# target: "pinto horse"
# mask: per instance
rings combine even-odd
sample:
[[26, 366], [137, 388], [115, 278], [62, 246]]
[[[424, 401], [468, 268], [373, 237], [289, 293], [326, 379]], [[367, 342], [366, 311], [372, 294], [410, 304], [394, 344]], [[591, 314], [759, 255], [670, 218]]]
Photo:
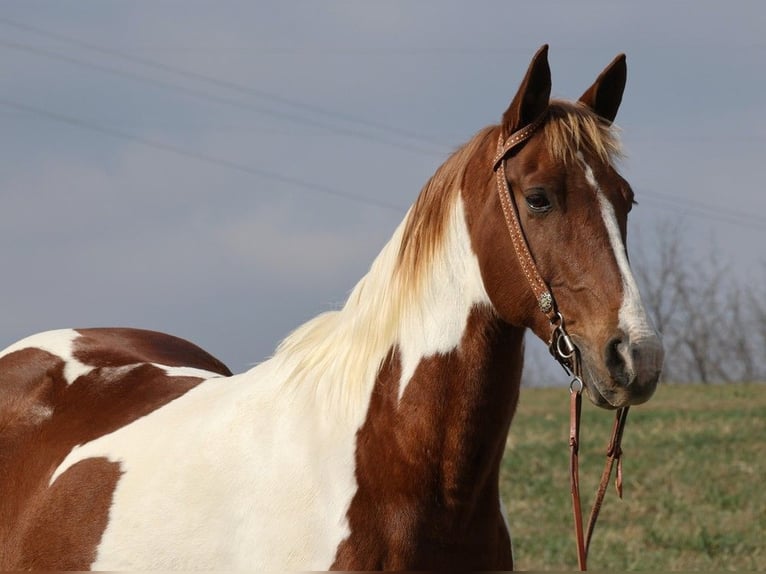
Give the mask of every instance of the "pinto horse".
[[[627, 218], [634, 192], [613, 166], [621, 148], [612, 124], [621, 100], [626, 76], [625, 57], [618, 55], [577, 102], [552, 100], [546, 45], [534, 57], [501, 123], [481, 130], [438, 168], [392, 237], [340, 310], [324, 313], [298, 328], [281, 343], [272, 358], [239, 375], [191, 343], [164, 334], [130, 329], [57, 330], [29, 337], [0, 352], [0, 569], [343, 569], [510, 569], [513, 565], [511, 541], [499, 492], [499, 468], [519, 392], [525, 330], [548, 342], [553, 330], [550, 313], [542, 312], [529, 279], [534, 270], [548, 288], [557, 318], [563, 316], [582, 364], [587, 395], [599, 407], [614, 408], [646, 402], [656, 388], [663, 357], [661, 342], [647, 316], [630, 269], [625, 246]], [[517, 218], [535, 270], [519, 253], [518, 238], [509, 235], [508, 216]], [[503, 151], [509, 137], [521, 130], [525, 138]], [[502, 165], [504, 182], [496, 178], [497, 164]], [[511, 214], [501, 195], [510, 194]]]

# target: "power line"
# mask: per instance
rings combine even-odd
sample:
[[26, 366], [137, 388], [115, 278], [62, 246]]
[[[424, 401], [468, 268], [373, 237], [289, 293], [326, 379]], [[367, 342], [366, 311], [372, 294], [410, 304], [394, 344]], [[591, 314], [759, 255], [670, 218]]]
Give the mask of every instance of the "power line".
[[[274, 102], [334, 119], [361, 125], [434, 145], [440, 145], [420, 134], [335, 112], [240, 84], [169, 65], [84, 41], [69, 36], [5, 18], [0, 18], [0, 23], [45, 37], [81, 47], [85, 49], [186, 78], [205, 82], [211, 85], [247, 95], [270, 100]], [[174, 90], [200, 98], [320, 128], [343, 135], [351, 136], [421, 153], [442, 156], [446, 153], [440, 153], [385, 138], [378, 135], [330, 125], [313, 119], [278, 110], [264, 108], [248, 103], [203, 92], [187, 87], [79, 59], [36, 47], [0, 40], [0, 45], [10, 48], [124, 77]], [[41, 110], [16, 102], [17, 108], [94, 131], [139, 142], [149, 146], [214, 163], [231, 167], [265, 177], [314, 189], [321, 186], [258, 168], [253, 168], [142, 138], [75, 118]], [[766, 226], [766, 219], [742, 212], [692, 199], [683, 199], [657, 192], [646, 192], [646, 201], [673, 206], [694, 217], [760, 229]], [[401, 207], [378, 202], [380, 207], [402, 211]], [[344, 196], [345, 192], [324, 188], [332, 195]], [[370, 205], [375, 204], [377, 200], [370, 200]], [[5, 102], [13, 108], [13, 103]]]
[[645, 190], [639, 190], [639, 203], [643, 203], [642, 196], [647, 201], [671, 206], [685, 214], [708, 219], [712, 219], [762, 230], [766, 229], [766, 218], [718, 206], [695, 199], [678, 198], [666, 194]]
[[[746, 228], [762, 232], [764, 231], [764, 224], [758, 224], [746, 222], [720, 214], [721, 215], [712, 214], [705, 211], [701, 211], [691, 207], [680, 209], [679, 214], [692, 217], [710, 222], [717, 222]], [[652, 198], [648, 202], [654, 203], [654, 205], [648, 205], [649, 208], [662, 211], [667, 214], [667, 203], [660, 200]]]
[[170, 144], [159, 142], [107, 127], [82, 119], [45, 110], [5, 98], [0, 98], [0, 105], [26, 113], [43, 117], [49, 120], [94, 132], [114, 138], [128, 140], [144, 146], [200, 161], [218, 166], [318, 192], [326, 195], [349, 200], [402, 214], [406, 211], [405, 207], [379, 200], [354, 194], [273, 171], [246, 165], [186, 149]]
[[442, 158], [446, 155], [447, 151], [436, 151], [413, 145], [408, 143], [398, 142], [379, 135], [341, 127], [333, 126], [326, 123], [292, 113], [258, 106], [250, 103], [231, 99], [215, 95], [177, 84], [94, 63], [33, 46], [0, 40], [0, 46], [46, 58], [65, 62], [82, 67], [126, 78], [143, 83], [177, 91], [198, 98], [254, 112], [273, 117], [320, 128], [336, 134], [353, 137], [384, 144], [397, 148]]
[[[318, 192], [326, 195], [349, 200], [403, 214], [407, 209], [402, 206], [347, 192], [273, 171], [246, 165], [142, 137], [79, 118], [45, 110], [15, 101], [0, 97], [0, 105], [26, 113], [39, 116], [49, 120], [119, 139], [131, 141], [144, 146], [229, 169]], [[746, 227], [761, 231], [766, 228], [766, 220], [736, 212], [719, 212], [712, 206], [685, 204], [683, 200], [663, 196], [652, 192], [640, 191], [639, 195], [647, 196], [644, 201], [665, 205], [669, 204], [676, 208], [681, 209], [684, 214], [709, 221], [717, 221]]]
[[327, 109], [231, 81], [206, 75], [195, 71], [173, 66], [154, 60], [140, 57], [118, 50], [91, 43], [63, 34], [44, 29], [10, 19], [0, 17], [0, 24], [29, 32], [58, 41], [81, 47], [87, 50], [122, 59], [132, 63], [202, 82], [239, 93], [265, 99], [283, 105], [346, 122], [365, 126], [370, 128], [433, 145], [442, 146], [441, 142], [435, 141], [420, 134], [401, 128], [380, 123]]

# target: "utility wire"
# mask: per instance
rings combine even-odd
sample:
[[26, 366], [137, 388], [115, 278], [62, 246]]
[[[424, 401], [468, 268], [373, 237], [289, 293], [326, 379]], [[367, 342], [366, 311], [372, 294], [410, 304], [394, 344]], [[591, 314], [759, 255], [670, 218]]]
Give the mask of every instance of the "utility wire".
[[118, 58], [136, 64], [230, 90], [238, 93], [265, 99], [276, 103], [334, 119], [367, 127], [432, 145], [441, 146], [442, 143], [408, 130], [341, 113], [310, 104], [224, 79], [214, 77], [190, 70], [173, 66], [154, 60], [140, 57], [118, 50], [91, 43], [63, 34], [44, 29], [11, 19], [0, 17], [0, 24], [33, 33], [40, 36], [74, 45], [91, 51]]
[[[179, 76], [204, 82], [222, 88], [257, 97], [338, 120], [354, 123], [433, 145], [442, 145], [416, 133], [343, 114], [226, 80], [216, 78], [80, 40], [76, 38], [13, 20], [0, 17], [0, 24], [12, 27], [99, 53]], [[179, 85], [79, 59], [36, 47], [0, 40], [0, 45], [44, 57], [54, 59], [178, 91], [200, 98], [253, 111], [259, 113], [310, 125], [343, 135], [365, 139], [424, 154], [444, 156], [446, 152], [437, 152], [383, 138], [378, 135], [329, 125], [309, 118], [218, 96]], [[324, 187], [272, 172], [235, 163], [152, 141], [75, 118], [33, 108], [17, 103], [17, 108], [53, 119], [116, 137], [123, 137], [143, 144], [222, 165], [231, 164], [241, 171], [245, 168], [256, 175], [286, 182], [291, 181], [300, 186], [313, 188]], [[683, 199], [656, 192], [645, 192], [645, 201], [674, 206], [691, 216], [761, 229], [766, 226], [766, 219], [693, 199]], [[370, 200], [382, 207], [402, 211], [401, 207]], [[343, 196], [344, 192], [325, 187], [334, 195]], [[6, 100], [5, 104], [14, 107], [14, 103]]]
[[320, 128], [333, 133], [384, 144], [393, 147], [432, 156], [443, 158], [448, 154], [447, 150], [437, 151], [408, 143], [395, 141], [383, 136], [342, 127], [335, 126], [303, 116], [299, 116], [293, 113], [258, 106], [250, 103], [219, 96], [184, 86], [103, 65], [90, 62], [41, 48], [17, 43], [0, 40], [0, 46], [10, 49], [24, 52], [49, 59], [66, 62], [78, 66], [130, 79], [141, 83], [159, 86], [201, 99], [242, 109], [273, 117]]
[[645, 190], [639, 190], [638, 195], [639, 204], [644, 201], [658, 203], [672, 207], [684, 213], [692, 214], [696, 213], [702, 216], [707, 216], [734, 224], [742, 225], [760, 230], [766, 229], [766, 218], [752, 214], [721, 207], [699, 200], [673, 197], [662, 193]]
[[[277, 172], [243, 164], [182, 148], [174, 145], [145, 138], [116, 129], [100, 125], [90, 121], [42, 109], [0, 97], [0, 104], [8, 108], [41, 117], [51, 121], [72, 126], [114, 138], [131, 141], [140, 145], [225, 168], [309, 190], [402, 214], [406, 211], [406, 207], [371, 198], [354, 194]], [[690, 216], [711, 221], [717, 221], [746, 227], [761, 231], [766, 230], [766, 221], [757, 219], [749, 220], [741, 219], [744, 214], [730, 213], [720, 213], [706, 208], [670, 201], [673, 206]], [[666, 198], [649, 196], [645, 201], [666, 206], [669, 202]], [[638, 193], [645, 195], [649, 193], [644, 191]], [[650, 208], [661, 208], [649, 205]]]
[[[686, 215], [711, 222], [719, 222], [747, 228], [762, 232], [766, 231], [766, 221], [759, 223], [752, 221], [744, 221], [737, 217], [733, 217], [723, 213], [716, 213], [700, 209], [693, 206], [681, 206], [674, 202], [670, 202], [676, 212], [682, 215]], [[648, 208], [659, 210], [666, 214], [668, 213], [668, 201], [661, 197], [649, 197], [645, 199]], [[640, 206], [644, 206], [644, 201], [639, 201]]]
[[0, 105], [26, 113], [42, 117], [55, 122], [72, 126], [111, 137], [131, 141], [144, 146], [233, 170], [318, 192], [326, 195], [349, 200], [402, 214], [406, 211], [405, 207], [379, 200], [354, 194], [277, 172], [243, 164], [182, 148], [174, 145], [145, 138], [78, 118], [45, 110], [15, 101], [0, 97]]

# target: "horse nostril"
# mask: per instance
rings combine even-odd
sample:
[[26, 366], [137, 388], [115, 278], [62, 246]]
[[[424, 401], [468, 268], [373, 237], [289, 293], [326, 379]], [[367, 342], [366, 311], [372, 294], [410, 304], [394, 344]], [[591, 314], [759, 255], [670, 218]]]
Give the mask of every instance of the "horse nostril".
[[615, 382], [626, 387], [633, 385], [642, 388], [654, 388], [660, 373], [664, 354], [660, 340], [656, 337], [647, 337], [632, 339], [620, 330], [607, 342], [604, 353], [605, 366]]
[[621, 350], [622, 350], [623, 340], [619, 337], [614, 337], [606, 344], [605, 359], [606, 365], [610, 372], [614, 372], [625, 367], [625, 364]]

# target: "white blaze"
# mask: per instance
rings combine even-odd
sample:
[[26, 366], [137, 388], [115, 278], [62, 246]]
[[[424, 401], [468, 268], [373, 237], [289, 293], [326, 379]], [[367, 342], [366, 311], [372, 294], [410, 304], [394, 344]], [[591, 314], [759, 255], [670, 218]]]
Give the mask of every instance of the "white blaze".
[[656, 332], [651, 324], [641, 298], [639, 290], [631, 269], [613, 206], [604, 193], [595, 179], [592, 169], [584, 160], [582, 153], [577, 154], [583, 166], [586, 179], [596, 192], [597, 198], [608, 237], [620, 272], [623, 291], [623, 298], [618, 316], [620, 328], [632, 342], [638, 341], [647, 337], [656, 337]]

